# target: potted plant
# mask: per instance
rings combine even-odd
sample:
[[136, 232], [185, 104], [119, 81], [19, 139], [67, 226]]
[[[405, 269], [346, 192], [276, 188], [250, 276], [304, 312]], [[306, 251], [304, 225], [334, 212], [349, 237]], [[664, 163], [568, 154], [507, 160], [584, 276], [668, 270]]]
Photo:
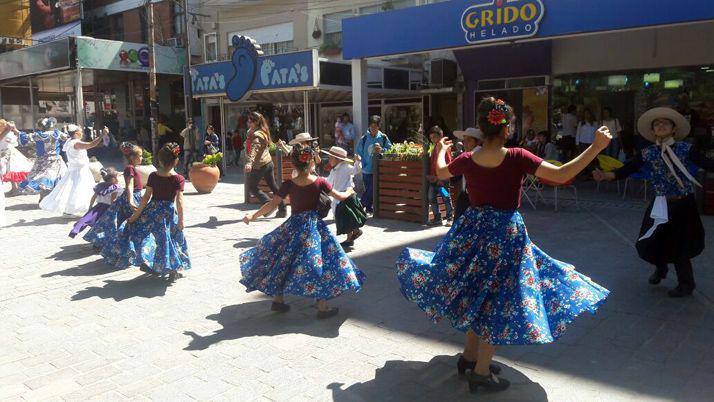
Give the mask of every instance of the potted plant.
[[197, 192], [201, 194], [206, 194], [211, 193], [218, 183], [220, 175], [220, 171], [217, 166], [221, 163], [223, 158], [222, 153], [219, 152], [212, 155], [207, 155], [202, 162], [197, 162], [192, 165], [189, 171], [189, 176], [192, 183]]
[[142, 153], [142, 164], [136, 167], [136, 169], [141, 175], [144, 184], [148, 183], [148, 178], [151, 173], [157, 170], [153, 163], [153, 155], [148, 151], [145, 148]]
[[328, 42], [325, 42], [319, 49], [319, 53], [326, 56], [336, 56], [340, 54], [342, 50], [340, 46], [337, 44], [332, 43]]

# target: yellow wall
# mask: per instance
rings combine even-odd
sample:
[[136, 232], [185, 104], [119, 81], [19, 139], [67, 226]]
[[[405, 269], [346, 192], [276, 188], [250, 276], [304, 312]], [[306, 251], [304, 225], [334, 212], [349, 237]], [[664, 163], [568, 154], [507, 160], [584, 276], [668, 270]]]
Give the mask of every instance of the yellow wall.
[[0, 13], [3, 17], [3, 22], [0, 26], [0, 37], [25, 38], [25, 45], [31, 45], [31, 39], [32, 35], [30, 23], [30, 0], [5, 0], [0, 2]]

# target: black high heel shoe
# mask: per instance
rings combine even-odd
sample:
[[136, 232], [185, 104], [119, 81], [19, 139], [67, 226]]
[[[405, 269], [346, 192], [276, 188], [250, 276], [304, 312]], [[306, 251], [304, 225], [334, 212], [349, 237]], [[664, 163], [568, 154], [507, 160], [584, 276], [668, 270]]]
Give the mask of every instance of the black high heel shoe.
[[469, 389], [471, 393], [477, 392], [480, 387], [490, 392], [500, 392], [506, 390], [510, 385], [510, 381], [501, 378], [492, 373], [490, 375], [482, 376], [472, 372], [468, 378], [469, 384]]
[[[467, 360], [461, 355], [457, 363], [457, 369], [459, 375], [465, 375], [466, 370], [474, 370], [475, 368], [476, 362]], [[489, 370], [490, 372], [497, 375], [501, 373], [501, 367], [494, 364], [489, 364]]]

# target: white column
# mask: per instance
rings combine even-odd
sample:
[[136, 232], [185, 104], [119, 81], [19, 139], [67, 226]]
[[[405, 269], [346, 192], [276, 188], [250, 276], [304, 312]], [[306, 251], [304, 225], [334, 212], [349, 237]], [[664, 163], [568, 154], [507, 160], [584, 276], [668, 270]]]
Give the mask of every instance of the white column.
[[30, 102], [32, 121], [32, 127], [35, 127], [38, 119], [36, 113], [34, 94], [33, 82], [32, 77], [28, 77], [29, 86], [29, 90]]
[[[314, 138], [315, 133], [310, 132], [310, 128], [309, 98], [308, 91], [303, 91], [303, 109], [304, 107], [303, 113], [304, 123], [303, 121], [304, 131], [310, 133]], [[298, 133], [294, 133], [295, 136]]]
[[356, 131], [355, 144], [357, 144], [367, 129], [368, 115], [367, 73], [367, 59], [354, 59], [351, 61], [352, 85], [353, 89], [352, 94], [352, 106], [353, 122]]
[[[79, 68], [77, 68], [76, 73], [76, 82], [75, 87], [76, 95], [75, 95], [77, 107], [76, 110], [76, 124], [84, 127], [84, 106], [83, 93], [82, 70]], [[94, 128], [97, 129], [97, 127]]]
[[226, 126], [226, 122], [224, 104], [224, 98], [222, 95], [219, 99], [219, 105], [221, 124], [222, 133], [221, 134], [221, 148], [223, 151], [224, 158], [223, 156], [222, 161], [223, 171], [225, 172], [227, 168], [226, 157], [225, 153], [226, 145], [226, 135], [228, 130]]

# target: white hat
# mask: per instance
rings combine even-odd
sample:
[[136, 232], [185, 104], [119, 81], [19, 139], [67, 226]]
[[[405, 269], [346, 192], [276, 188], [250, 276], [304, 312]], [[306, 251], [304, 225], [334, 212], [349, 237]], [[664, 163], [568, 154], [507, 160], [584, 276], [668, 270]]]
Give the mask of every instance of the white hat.
[[68, 134], [71, 134], [81, 130], [81, 127], [77, 125], [73, 124], [69, 124], [67, 127]]
[[321, 152], [340, 160], [346, 161], [351, 163], [355, 162], [352, 160], [347, 158], [347, 151], [344, 149], [340, 147], [336, 146], [332, 146], [329, 150], [325, 151], [326, 150], [321, 150]]
[[313, 138], [311, 134], [304, 132], [306, 133], [301, 133], [299, 134], [293, 139], [289, 142], [289, 145], [296, 145], [305, 142], [316, 140], [318, 140], [317, 138]]
[[688, 120], [681, 114], [675, 110], [667, 107], [657, 107], [647, 111], [638, 119], [637, 128], [642, 137], [652, 142], [657, 142], [653, 131], [652, 124], [654, 120], [662, 118], [672, 121], [675, 125], [674, 139], [678, 141], [684, 139], [690, 132], [691, 126]]
[[461, 140], [463, 140], [465, 136], [467, 136], [475, 138], [479, 140], [483, 140], [483, 135], [481, 131], [480, 130], [475, 128], [470, 127], [463, 131], [454, 131], [454, 136]]

